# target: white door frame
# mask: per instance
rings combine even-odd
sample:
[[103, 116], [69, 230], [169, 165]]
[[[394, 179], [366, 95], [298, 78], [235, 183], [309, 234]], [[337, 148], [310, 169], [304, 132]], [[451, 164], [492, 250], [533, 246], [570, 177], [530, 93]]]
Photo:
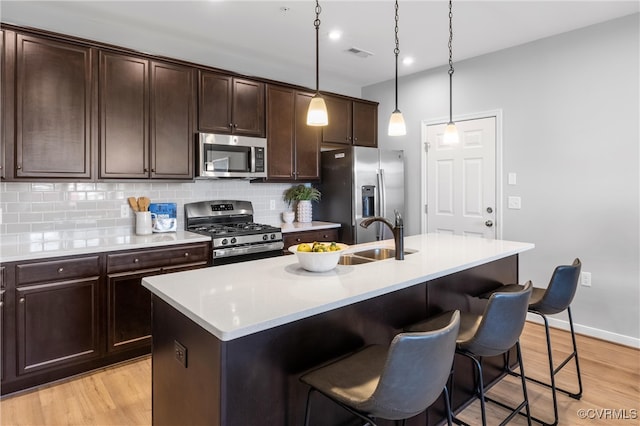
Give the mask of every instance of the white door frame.
[[[495, 173], [496, 179], [496, 239], [501, 239], [503, 227], [502, 225], [503, 213], [503, 173], [502, 169], [503, 157], [502, 110], [500, 109], [467, 114], [453, 117], [454, 122], [468, 120], [480, 119], [490, 117], [495, 117], [496, 121]], [[427, 204], [428, 196], [427, 175], [428, 177], [427, 164], [427, 126], [441, 124], [445, 124], [449, 121], [449, 117], [443, 117], [427, 120], [421, 120], [421, 207], [421, 233], [427, 233], [427, 214], [425, 214], [425, 207]]]

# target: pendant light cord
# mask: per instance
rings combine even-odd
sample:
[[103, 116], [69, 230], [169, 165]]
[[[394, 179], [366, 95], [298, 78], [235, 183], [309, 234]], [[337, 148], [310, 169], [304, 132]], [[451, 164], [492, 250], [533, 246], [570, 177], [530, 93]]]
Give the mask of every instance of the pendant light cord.
[[452, 117], [452, 77], [454, 72], [452, 56], [452, 41], [453, 37], [452, 20], [453, 15], [452, 12], [452, 1], [450, 0], [449, 3], [449, 40], [448, 44], [449, 54], [449, 71], [448, 71], [450, 82], [450, 118], [449, 122], [451, 123], [453, 122]]
[[319, 93], [319, 29], [321, 21], [320, 21], [319, 17], [322, 9], [321, 8], [318, 0], [316, 0], [316, 5], [315, 9], [316, 17], [314, 24], [316, 32], [316, 93]]
[[399, 39], [398, 35], [399, 29], [398, 25], [399, 19], [398, 11], [399, 7], [398, 4], [398, 0], [396, 0], [395, 3], [395, 47], [394, 51], [395, 57], [395, 111], [398, 111], [398, 56], [400, 51], [399, 48]]

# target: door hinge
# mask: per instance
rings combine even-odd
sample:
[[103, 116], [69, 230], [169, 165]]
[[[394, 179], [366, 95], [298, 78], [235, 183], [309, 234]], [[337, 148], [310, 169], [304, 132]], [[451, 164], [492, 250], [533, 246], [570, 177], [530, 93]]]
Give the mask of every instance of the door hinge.
[[425, 152], [428, 152], [430, 148], [430, 144], [427, 140], [427, 142], [424, 142], [424, 148]]
[[424, 207], [424, 213], [427, 214], [428, 214], [428, 204], [425, 204]]

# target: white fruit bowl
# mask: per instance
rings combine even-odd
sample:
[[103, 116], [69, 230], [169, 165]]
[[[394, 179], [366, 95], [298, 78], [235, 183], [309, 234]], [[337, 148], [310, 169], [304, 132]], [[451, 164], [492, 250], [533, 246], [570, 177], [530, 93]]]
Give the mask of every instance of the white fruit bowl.
[[[296, 254], [299, 263], [303, 269], [312, 272], [325, 272], [334, 269], [338, 263], [339, 260], [345, 249], [347, 249], [348, 245], [340, 243], [335, 243], [341, 250], [322, 252], [302, 252], [297, 250], [299, 245], [295, 245], [288, 248], [289, 251]], [[326, 246], [330, 245], [330, 243], [324, 243]], [[314, 243], [308, 243], [310, 246]]]

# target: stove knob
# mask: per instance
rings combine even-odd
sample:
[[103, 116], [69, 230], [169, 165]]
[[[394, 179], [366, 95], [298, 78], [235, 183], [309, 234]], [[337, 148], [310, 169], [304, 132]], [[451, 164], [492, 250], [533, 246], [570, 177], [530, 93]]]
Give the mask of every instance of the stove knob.
[[276, 236], [275, 234], [271, 234], [270, 236], [271, 240], [273, 240], [277, 237]]
[[228, 242], [226, 238], [222, 240], [221, 243], [222, 245], [226, 245]]
[[268, 235], [266, 234], [265, 233], [262, 237], [262, 239], [266, 241], [268, 239]]
[[231, 244], [235, 244], [237, 241], [238, 240], [234, 237], [232, 238], [231, 239]]

